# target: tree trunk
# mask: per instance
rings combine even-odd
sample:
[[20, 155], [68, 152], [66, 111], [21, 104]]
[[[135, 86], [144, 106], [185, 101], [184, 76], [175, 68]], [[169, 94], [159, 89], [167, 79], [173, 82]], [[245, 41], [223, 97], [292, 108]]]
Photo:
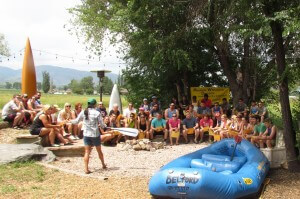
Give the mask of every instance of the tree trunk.
[[292, 171], [299, 170], [299, 163], [297, 159], [299, 154], [299, 150], [296, 146], [296, 134], [293, 125], [291, 112], [289, 98], [288, 79], [285, 73], [284, 73], [286, 69], [285, 56], [282, 33], [283, 33], [283, 27], [278, 21], [274, 21], [270, 23], [272, 31], [274, 41], [276, 57], [278, 76], [285, 75], [279, 79], [279, 87], [280, 101], [283, 121], [284, 129], [284, 139], [286, 148], [288, 167], [288, 169]]
[[230, 65], [229, 56], [229, 55], [226, 43], [223, 41], [222, 43], [221, 41], [216, 45], [217, 47], [217, 53], [219, 61], [226, 77], [227, 77], [229, 84], [230, 89], [232, 93], [233, 99], [233, 103], [234, 105], [238, 103], [239, 98], [243, 98], [243, 90], [241, 86], [241, 85], [238, 84], [236, 78], [237, 78], [236, 75], [235, 71], [233, 71]]
[[250, 96], [248, 91], [249, 87], [250, 79], [250, 58], [249, 60], [250, 54], [250, 40], [251, 39], [247, 38], [245, 39], [244, 40], [244, 52], [242, 65], [243, 83], [242, 81], [243, 97], [244, 101], [246, 104], [249, 103]]
[[179, 102], [181, 98], [181, 89], [179, 81], [177, 80], [175, 84], [177, 92], [177, 96], [179, 98], [177, 98]]

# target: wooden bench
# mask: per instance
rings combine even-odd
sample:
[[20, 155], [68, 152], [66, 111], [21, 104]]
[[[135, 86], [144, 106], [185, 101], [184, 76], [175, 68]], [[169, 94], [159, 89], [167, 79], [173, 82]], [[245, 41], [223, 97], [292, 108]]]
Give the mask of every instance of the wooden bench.
[[273, 168], [277, 168], [281, 167], [281, 165], [287, 161], [286, 156], [286, 151], [285, 144], [283, 138], [283, 132], [282, 130], [278, 130], [276, 137], [275, 147], [271, 149], [269, 148], [264, 148], [260, 149], [264, 154], [266, 156], [270, 163], [270, 167]]

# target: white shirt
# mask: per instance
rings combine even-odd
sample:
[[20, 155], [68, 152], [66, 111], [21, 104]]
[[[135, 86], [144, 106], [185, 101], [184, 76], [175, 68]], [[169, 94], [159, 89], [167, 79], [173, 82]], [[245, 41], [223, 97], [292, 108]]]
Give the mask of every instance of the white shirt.
[[126, 108], [124, 111], [124, 116], [127, 118], [129, 118], [131, 113], [134, 113], [136, 116], [136, 109], [134, 108], [133, 107], [130, 111], [129, 108]]
[[84, 114], [84, 111], [81, 112], [76, 119], [70, 121], [72, 122], [70, 123], [77, 124], [81, 121], [83, 121], [83, 127], [82, 125], [83, 134], [84, 136], [89, 137], [96, 137], [100, 136], [99, 126], [99, 124], [102, 129], [103, 127], [104, 129], [105, 125], [103, 122], [102, 116], [100, 112], [93, 108], [89, 108], [88, 111], [88, 118], [87, 120]]
[[11, 101], [10, 101], [6, 104], [4, 106], [2, 112], [2, 119], [4, 119], [10, 114], [15, 114], [17, 111], [14, 110], [19, 108], [18, 107], [12, 99]]

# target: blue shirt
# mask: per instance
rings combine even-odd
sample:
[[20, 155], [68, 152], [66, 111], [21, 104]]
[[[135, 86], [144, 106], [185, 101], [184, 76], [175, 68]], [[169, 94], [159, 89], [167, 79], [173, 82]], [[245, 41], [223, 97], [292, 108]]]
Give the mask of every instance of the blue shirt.
[[154, 118], [151, 123], [151, 126], [155, 128], [160, 127], [166, 127], [166, 121], [163, 119], [158, 120], [157, 118]]

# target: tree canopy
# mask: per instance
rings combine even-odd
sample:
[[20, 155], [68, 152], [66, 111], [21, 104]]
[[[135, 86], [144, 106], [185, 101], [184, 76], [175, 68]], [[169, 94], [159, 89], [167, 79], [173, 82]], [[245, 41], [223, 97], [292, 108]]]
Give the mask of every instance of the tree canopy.
[[106, 35], [110, 33], [111, 43], [122, 42], [124, 46], [123, 51], [125, 55], [124, 59], [129, 64], [123, 73], [125, 85], [129, 92], [129, 100], [135, 102], [151, 95], [156, 95], [166, 102], [171, 96], [178, 95], [179, 100], [182, 94], [189, 96], [189, 86], [230, 86], [234, 104], [242, 97], [247, 103], [251, 100], [258, 100], [268, 93], [271, 87], [279, 88], [281, 107], [283, 120], [286, 127], [284, 136], [286, 144], [289, 145], [287, 154], [290, 163], [296, 159], [299, 153], [295, 147], [295, 133], [291, 119], [291, 113], [289, 103], [289, 84], [299, 80], [300, 66], [299, 48], [300, 14], [300, 5], [298, 0], [209, 0], [200, 1], [196, 0], [179, 1], [171, 0], [153, 0], [149, 1], [135, 0], [105, 0], [101, 1], [83, 0], [81, 4], [70, 10], [74, 17], [73, 23], [77, 28], [77, 33], [82, 34], [91, 45], [89, 47], [96, 53], [100, 53], [102, 49], [102, 42]]

